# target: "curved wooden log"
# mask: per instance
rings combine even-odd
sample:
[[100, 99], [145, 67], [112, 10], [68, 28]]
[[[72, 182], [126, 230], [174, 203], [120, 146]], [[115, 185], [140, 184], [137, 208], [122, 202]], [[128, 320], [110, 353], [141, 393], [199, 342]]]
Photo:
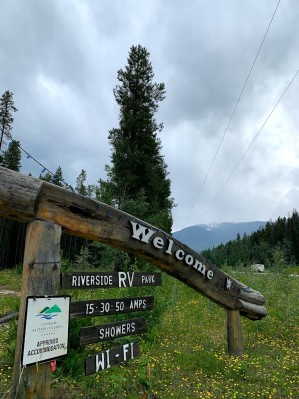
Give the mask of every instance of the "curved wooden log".
[[151, 263], [188, 285], [224, 308], [239, 310], [241, 315], [254, 320], [261, 319], [266, 316], [267, 312], [264, 306], [265, 299], [260, 293], [235, 280], [191, 249], [163, 231], [133, 216], [107, 205], [87, 198], [52, 184], [0, 167], [0, 217], [12, 219], [23, 222], [29, 222], [36, 219], [52, 222], [63, 227], [65, 232], [92, 240], [98, 241], [123, 250], [131, 254], [142, 258]]

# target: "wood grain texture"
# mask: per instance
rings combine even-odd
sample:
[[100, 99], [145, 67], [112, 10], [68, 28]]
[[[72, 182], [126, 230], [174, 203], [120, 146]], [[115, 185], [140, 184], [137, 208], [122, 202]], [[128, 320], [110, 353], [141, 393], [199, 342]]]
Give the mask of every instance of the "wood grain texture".
[[100, 352], [96, 354], [85, 359], [85, 374], [88, 375], [98, 372], [125, 361], [125, 362], [131, 360], [135, 358], [139, 355], [139, 346], [137, 342], [133, 342], [115, 347], [109, 350]]
[[153, 286], [161, 286], [162, 282], [161, 275], [160, 273], [127, 272], [67, 272], [61, 274], [61, 287], [64, 289], [91, 289], [132, 287]]
[[107, 340], [111, 340], [122, 337], [127, 336], [134, 335], [142, 333], [146, 331], [146, 323], [145, 318], [140, 318], [138, 319], [131, 319], [99, 325], [87, 327], [82, 327], [80, 330], [79, 337], [80, 345], [85, 345], [103, 341]]
[[228, 351], [230, 356], [242, 356], [244, 353], [243, 343], [242, 330], [239, 311], [235, 310], [227, 310], [227, 331]]
[[34, 221], [29, 224], [27, 228], [23, 268], [21, 296], [18, 327], [16, 348], [12, 381], [11, 398], [34, 399], [45, 399], [50, 398], [51, 371], [49, 362], [33, 366], [26, 367], [22, 371], [21, 364], [22, 346], [24, 330], [26, 300], [27, 296], [36, 296], [53, 295], [57, 294], [59, 285], [60, 265], [60, 249], [61, 227], [49, 222], [39, 221]]
[[93, 300], [77, 301], [71, 302], [70, 309], [70, 318], [81, 317], [91, 317], [125, 313], [140, 311], [152, 310], [154, 305], [154, 296], [144, 296], [142, 297], [116, 298], [112, 299], [97, 299]]

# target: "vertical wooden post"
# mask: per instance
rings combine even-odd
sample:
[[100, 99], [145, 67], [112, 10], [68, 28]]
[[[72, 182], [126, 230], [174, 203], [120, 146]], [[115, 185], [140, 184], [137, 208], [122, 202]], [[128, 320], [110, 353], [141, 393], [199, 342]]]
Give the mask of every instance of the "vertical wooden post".
[[237, 310], [227, 310], [227, 336], [228, 348], [228, 352], [230, 356], [242, 356], [244, 352], [243, 344], [242, 329], [241, 325], [240, 312]]
[[15, 358], [12, 379], [12, 384], [10, 397], [22, 399], [46, 399], [50, 398], [51, 369], [49, 362], [23, 368], [21, 364], [22, 345], [24, 328], [26, 300], [27, 296], [56, 295], [58, 290], [60, 270], [60, 249], [61, 227], [52, 223], [40, 221], [33, 221], [27, 227], [23, 268], [21, 299], [20, 306]]

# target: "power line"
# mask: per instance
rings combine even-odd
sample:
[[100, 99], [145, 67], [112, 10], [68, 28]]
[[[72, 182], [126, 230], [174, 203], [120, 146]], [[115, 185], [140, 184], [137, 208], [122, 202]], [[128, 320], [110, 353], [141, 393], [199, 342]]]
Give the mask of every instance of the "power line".
[[270, 21], [267, 28], [260, 45], [256, 55], [241, 91], [229, 120], [224, 132], [213, 158], [208, 170], [202, 183], [196, 198], [190, 211], [185, 224], [186, 225], [191, 215], [201, 193], [202, 192], [206, 182], [222, 144], [229, 128], [232, 120], [235, 114], [237, 108], [239, 104], [244, 91], [247, 85], [250, 76], [256, 63], [258, 57], [265, 41], [266, 37], [271, 26], [281, 0], [279, 0]]
[[[13, 141], [17, 143], [21, 151], [23, 151], [26, 155], [28, 159], [31, 159], [43, 168], [40, 174], [40, 176], [45, 172], [47, 171], [49, 174], [53, 176], [52, 181], [55, 182], [60, 182], [64, 184], [65, 186], [65, 188], [69, 189], [72, 191], [74, 191], [73, 187], [67, 183], [64, 179], [56, 178], [55, 179], [55, 174], [46, 167], [34, 157], [25, 150], [20, 144], [20, 143], [15, 140], [13, 140], [11, 135], [7, 134], [4, 133], [8, 139], [10, 139], [12, 143]], [[3, 149], [2, 151], [1, 149], [0, 152], [4, 153]]]
[[223, 190], [241, 163], [258, 137], [260, 133], [268, 121], [280, 102], [297, 76], [299, 72], [299, 68], [283, 92], [263, 123], [255, 136], [247, 148], [234, 168], [223, 185], [222, 186], [210, 204], [202, 215], [200, 219], [201, 219], [205, 216], [208, 211], [214, 204]]

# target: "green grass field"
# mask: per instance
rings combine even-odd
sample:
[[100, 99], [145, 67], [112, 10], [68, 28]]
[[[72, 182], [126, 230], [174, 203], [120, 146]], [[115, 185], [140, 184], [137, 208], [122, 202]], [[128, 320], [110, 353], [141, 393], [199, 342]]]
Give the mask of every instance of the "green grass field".
[[[53, 374], [51, 391], [53, 399], [83, 398], [88, 399], [110, 398], [117, 399], [133, 399], [148, 398], [143, 392], [150, 390], [153, 398], [166, 399], [170, 398], [185, 399], [192, 398], [235, 399], [283, 399], [299, 398], [299, 277], [291, 277], [286, 274], [256, 274], [228, 271], [232, 276], [262, 293], [267, 299], [266, 305], [269, 315], [261, 321], [252, 321], [242, 318], [242, 325], [245, 353], [243, 357], [236, 358], [227, 356], [226, 327], [226, 316], [224, 310], [181, 283], [163, 274], [163, 287], [137, 289], [126, 292], [116, 293], [113, 289], [94, 292], [79, 291], [73, 292], [74, 296], [79, 297], [97, 298], [142, 295], [155, 295], [155, 308], [151, 311], [137, 313], [136, 317], [147, 316], [148, 331], [142, 335], [119, 339], [105, 344], [94, 344], [79, 348], [77, 334], [80, 322], [87, 326], [91, 319], [76, 319], [71, 322], [71, 337], [72, 346], [66, 359], [59, 361], [57, 369]], [[139, 342], [141, 354], [138, 358], [85, 377], [83, 370], [84, 359], [89, 355], [132, 340]], [[6, 398], [13, 364], [13, 350], [16, 337], [16, 322], [12, 322], [2, 330], [0, 336], [0, 398]], [[20, 275], [12, 272], [0, 272], [0, 286], [10, 289], [20, 289]], [[9, 296], [0, 296], [0, 316], [18, 308], [18, 297]], [[113, 320], [111, 316], [97, 319], [95, 323], [99, 324]], [[121, 319], [132, 318], [131, 314], [123, 314]]]

